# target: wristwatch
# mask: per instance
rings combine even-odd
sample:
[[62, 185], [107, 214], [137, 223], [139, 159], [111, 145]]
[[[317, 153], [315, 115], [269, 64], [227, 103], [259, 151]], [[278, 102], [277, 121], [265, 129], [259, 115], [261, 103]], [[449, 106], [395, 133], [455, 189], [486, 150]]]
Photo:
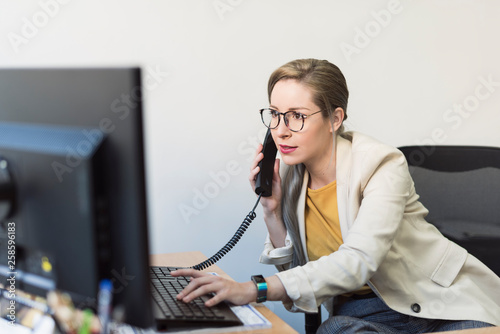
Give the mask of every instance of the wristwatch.
[[251, 275], [251, 280], [256, 284], [257, 290], [257, 303], [261, 303], [266, 301], [267, 299], [267, 284], [263, 276], [261, 275], [253, 275], [252, 277]]

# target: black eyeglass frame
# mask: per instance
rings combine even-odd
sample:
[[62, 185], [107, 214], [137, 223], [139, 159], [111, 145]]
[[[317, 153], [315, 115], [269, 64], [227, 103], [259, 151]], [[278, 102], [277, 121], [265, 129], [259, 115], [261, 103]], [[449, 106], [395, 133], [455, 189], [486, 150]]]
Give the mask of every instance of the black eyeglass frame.
[[[284, 113], [279, 112], [271, 108], [262, 108], [264, 109], [260, 109], [261, 120], [266, 127], [270, 129], [275, 129], [279, 126], [281, 119], [280, 115], [282, 115], [284, 120], [285, 124], [290, 131], [294, 132], [298, 132], [302, 130], [304, 126], [305, 120], [307, 118], [318, 113], [322, 112], [324, 110], [320, 110], [311, 114], [307, 115], [301, 113], [296, 111], [291, 110]], [[289, 113], [301, 114], [302, 125], [300, 129], [298, 130], [294, 130], [289, 127], [287, 116], [285, 115]], [[277, 126], [271, 127], [265, 123], [263, 113], [265, 111], [272, 111], [277, 113], [278, 115], [278, 121], [276, 125]]]

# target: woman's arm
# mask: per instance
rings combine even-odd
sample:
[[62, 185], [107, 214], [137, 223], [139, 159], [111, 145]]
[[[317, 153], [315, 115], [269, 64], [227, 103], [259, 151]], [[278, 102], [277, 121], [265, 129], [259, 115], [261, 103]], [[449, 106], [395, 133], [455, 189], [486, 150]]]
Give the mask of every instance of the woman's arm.
[[[243, 305], [257, 301], [257, 289], [255, 284], [251, 281], [242, 283], [236, 282], [229, 279], [190, 269], [182, 269], [172, 272], [172, 276], [190, 276], [191, 280], [187, 287], [177, 296], [177, 299], [187, 303], [198, 297], [211, 293], [216, 294], [204, 304], [207, 306], [213, 306], [225, 300], [237, 305]], [[279, 278], [276, 275], [265, 278], [267, 285], [267, 300], [274, 301], [290, 301], [283, 286]]]

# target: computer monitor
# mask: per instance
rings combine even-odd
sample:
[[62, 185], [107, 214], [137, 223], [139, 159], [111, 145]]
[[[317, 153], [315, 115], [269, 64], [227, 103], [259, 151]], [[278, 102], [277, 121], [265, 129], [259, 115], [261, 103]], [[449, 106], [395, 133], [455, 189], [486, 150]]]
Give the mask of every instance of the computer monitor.
[[43, 69], [27, 68], [21, 69], [0, 69], [0, 278], [4, 284], [13, 276], [16, 289], [44, 296], [48, 290], [56, 289], [69, 293], [77, 307], [95, 306], [99, 283], [105, 277], [113, 282], [113, 306], [124, 311], [126, 323], [140, 327], [150, 327], [153, 323], [149, 289], [148, 235], [144, 155], [141, 75], [140, 68], [75, 68]]

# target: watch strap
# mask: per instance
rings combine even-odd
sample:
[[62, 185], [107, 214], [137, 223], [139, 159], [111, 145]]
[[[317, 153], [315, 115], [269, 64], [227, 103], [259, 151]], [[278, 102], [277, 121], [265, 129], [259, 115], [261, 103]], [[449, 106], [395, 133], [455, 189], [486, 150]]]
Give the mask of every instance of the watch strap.
[[267, 299], [267, 283], [262, 275], [253, 275], [255, 276], [251, 276], [252, 281], [254, 282], [257, 288], [257, 303], [261, 303], [266, 301]]

